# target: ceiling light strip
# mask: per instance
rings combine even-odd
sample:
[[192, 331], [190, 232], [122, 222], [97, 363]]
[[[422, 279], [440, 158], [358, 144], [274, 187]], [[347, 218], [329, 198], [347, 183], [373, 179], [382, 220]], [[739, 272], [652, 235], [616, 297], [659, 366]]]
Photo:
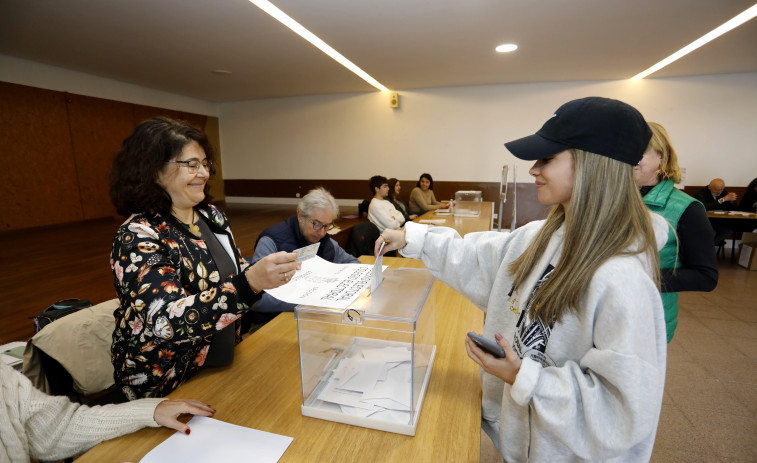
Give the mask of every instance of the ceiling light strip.
[[380, 83], [338, 52], [285, 13], [272, 4], [267, 0], [248, 0], [321, 50], [333, 59], [341, 64], [376, 88], [384, 92], [389, 92], [389, 89]]
[[757, 3], [751, 7], [722, 25], [671, 55], [644, 71], [631, 78], [631, 80], [639, 80], [655, 72], [720, 36], [757, 16]]

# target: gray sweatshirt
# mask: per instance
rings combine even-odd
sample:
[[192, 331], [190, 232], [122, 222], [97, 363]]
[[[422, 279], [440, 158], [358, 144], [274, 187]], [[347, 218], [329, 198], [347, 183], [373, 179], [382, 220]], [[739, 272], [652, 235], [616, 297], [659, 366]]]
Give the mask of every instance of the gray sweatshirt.
[[[407, 223], [406, 228], [407, 245], [400, 253], [406, 257], [421, 258], [432, 274], [462, 294], [487, 313], [483, 336], [494, 340], [494, 333], [501, 333], [524, 361], [512, 387], [490, 374], [482, 373], [482, 424], [507, 462], [537, 462], [589, 461], [637, 462], [650, 460], [662, 403], [666, 361], [666, 335], [661, 297], [650, 276], [650, 266], [642, 254], [614, 257], [598, 268], [581, 302], [581, 313], [566, 313], [560, 322], [551, 327], [529, 318], [527, 303], [536, 285], [560, 259], [565, 230], [561, 227], [553, 236], [535, 271], [527, 279], [520, 291], [513, 291], [513, 278], [507, 270], [508, 265], [525, 251], [545, 222], [538, 220], [509, 234], [494, 232], [471, 233], [461, 238], [454, 229]], [[664, 219], [652, 213], [659, 249], [664, 244], [668, 229]]]

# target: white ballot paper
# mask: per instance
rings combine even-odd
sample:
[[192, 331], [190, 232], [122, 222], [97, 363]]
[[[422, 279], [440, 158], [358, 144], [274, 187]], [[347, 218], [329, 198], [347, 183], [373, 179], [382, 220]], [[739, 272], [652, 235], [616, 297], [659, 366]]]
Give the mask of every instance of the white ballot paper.
[[383, 280], [383, 271], [382, 267], [383, 257], [381, 253], [387, 241], [383, 241], [381, 245], [376, 258], [372, 273], [371, 290], [371, 294], [382, 284]]
[[232, 424], [206, 417], [195, 416], [187, 423], [191, 430], [191, 434], [187, 435], [177, 432], [157, 446], [140, 460], [140, 463], [184, 463], [217, 461], [221, 462], [238, 461], [261, 463], [277, 463], [292, 441], [292, 437], [283, 436]]
[[446, 223], [446, 219], [424, 219], [419, 221], [419, 222], [424, 224], [441, 225]]
[[396, 347], [370, 348], [359, 349], [349, 357], [341, 359], [333, 371], [326, 385], [317, 396], [319, 400], [338, 406], [342, 413], [355, 416], [376, 418], [381, 420], [405, 423], [411, 419], [412, 401], [411, 352], [408, 346]]
[[265, 290], [271, 296], [288, 303], [340, 309], [348, 307], [363, 291], [371, 281], [374, 265], [364, 264], [335, 264], [322, 259], [318, 255], [302, 262], [301, 270], [296, 272], [288, 283], [277, 288]]
[[318, 250], [320, 245], [320, 241], [315, 243], [292, 251], [298, 254], [296, 262], [302, 262], [316, 256]]

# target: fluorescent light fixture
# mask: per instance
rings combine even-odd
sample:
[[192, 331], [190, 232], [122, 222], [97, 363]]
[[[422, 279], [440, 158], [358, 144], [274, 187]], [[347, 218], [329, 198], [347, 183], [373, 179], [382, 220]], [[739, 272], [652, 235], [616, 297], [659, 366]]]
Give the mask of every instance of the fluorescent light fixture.
[[349, 60], [282, 11], [267, 0], [248, 0], [315, 46], [335, 60], [376, 88], [384, 92], [388, 92], [390, 90], [381, 84]]
[[518, 46], [515, 44], [503, 44], [496, 47], [495, 50], [496, 51], [501, 53], [505, 53], [510, 52], [517, 50]]
[[644, 71], [631, 78], [631, 80], [639, 80], [653, 73], [693, 51], [720, 36], [757, 16], [757, 3], [751, 7], [735, 17], [681, 49]]

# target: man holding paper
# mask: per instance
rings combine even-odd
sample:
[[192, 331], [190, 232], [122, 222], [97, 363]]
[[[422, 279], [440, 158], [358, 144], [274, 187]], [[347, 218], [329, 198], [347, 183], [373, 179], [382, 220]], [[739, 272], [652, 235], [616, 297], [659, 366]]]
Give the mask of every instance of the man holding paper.
[[[339, 209], [334, 197], [323, 188], [316, 188], [307, 193], [298, 204], [296, 214], [264, 230], [258, 238], [253, 258], [253, 264], [268, 255], [281, 251], [298, 252], [298, 261], [316, 255], [330, 262], [339, 264], [346, 263], [360, 263], [357, 259], [342, 249], [336, 241], [329, 236], [327, 232], [334, 227], [334, 220], [339, 216]], [[254, 309], [243, 316], [242, 331], [247, 332], [252, 324], [265, 324], [279, 313], [285, 311], [293, 311], [294, 304], [283, 302], [265, 293], [255, 305]]]

